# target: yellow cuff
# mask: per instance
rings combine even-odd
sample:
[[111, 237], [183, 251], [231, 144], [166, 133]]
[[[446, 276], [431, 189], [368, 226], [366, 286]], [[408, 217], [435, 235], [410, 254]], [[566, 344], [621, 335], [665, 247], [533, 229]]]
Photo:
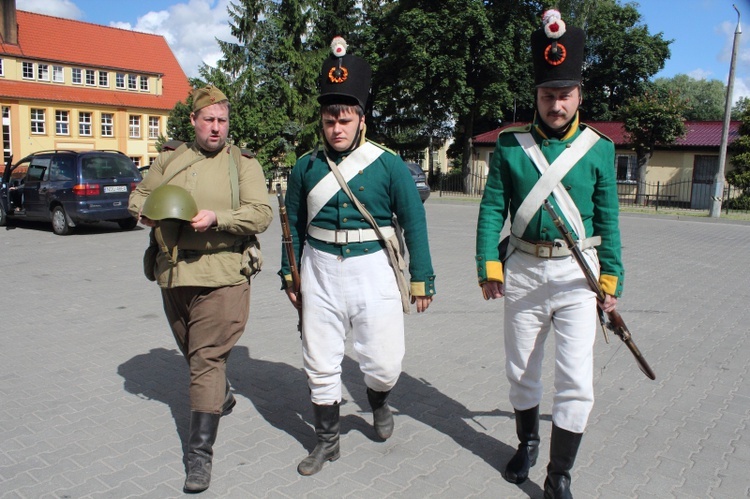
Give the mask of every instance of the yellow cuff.
[[607, 294], [614, 296], [616, 295], [618, 280], [617, 276], [605, 275], [601, 275], [599, 281], [602, 291]]
[[498, 261], [486, 261], [486, 273], [488, 281], [493, 281], [504, 282], [503, 267], [502, 262]]

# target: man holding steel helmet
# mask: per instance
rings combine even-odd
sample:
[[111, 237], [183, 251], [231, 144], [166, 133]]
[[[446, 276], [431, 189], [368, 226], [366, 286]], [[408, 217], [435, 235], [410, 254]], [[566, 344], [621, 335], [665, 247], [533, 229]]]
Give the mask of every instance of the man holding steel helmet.
[[[235, 403], [226, 376], [226, 363], [232, 348], [244, 332], [249, 312], [250, 287], [246, 262], [246, 253], [259, 247], [256, 235], [266, 230], [272, 219], [263, 171], [257, 160], [243, 155], [237, 147], [226, 144], [229, 128], [229, 104], [225, 94], [211, 85], [194, 90], [191, 118], [196, 137], [194, 142], [163, 153], [157, 158], [146, 177], [131, 195], [129, 209], [143, 224], [152, 228], [153, 260], [145, 261], [144, 271], [152, 276], [161, 288], [164, 309], [174, 337], [189, 366], [190, 374], [189, 389], [191, 412], [187, 457], [187, 476], [184, 487], [185, 492], [202, 492], [210, 485], [213, 450], [220, 417], [230, 412]], [[188, 197], [193, 200], [196, 208], [191, 208]]]

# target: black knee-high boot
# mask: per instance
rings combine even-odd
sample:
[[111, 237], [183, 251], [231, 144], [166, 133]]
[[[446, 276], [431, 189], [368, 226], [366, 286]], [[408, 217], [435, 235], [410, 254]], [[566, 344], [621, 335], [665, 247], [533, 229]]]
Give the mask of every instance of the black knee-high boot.
[[367, 397], [373, 411], [373, 425], [379, 438], [386, 440], [393, 434], [394, 422], [393, 416], [387, 401], [390, 391], [380, 392], [367, 388]]
[[225, 399], [222, 405], [222, 409], [221, 416], [225, 416], [231, 414], [233, 408], [236, 404], [236, 400], [231, 390], [231, 386], [229, 381], [227, 378], [226, 382], [226, 386]]
[[547, 468], [547, 477], [544, 484], [544, 499], [572, 499], [570, 488], [571, 478], [570, 471], [573, 467], [578, 450], [582, 437], [582, 433], [575, 433], [560, 428], [553, 424], [552, 428], [550, 454], [550, 461]]
[[338, 403], [331, 405], [319, 405], [313, 404], [313, 408], [315, 417], [315, 429], [317, 438], [317, 442], [316, 446], [310, 454], [298, 464], [298, 472], [302, 475], [308, 476], [319, 472], [326, 461], [335, 461], [340, 457], [339, 436], [339, 422], [340, 408]]
[[213, 447], [217, 436], [220, 414], [216, 414], [191, 411], [190, 433], [188, 444], [187, 469], [187, 475], [184, 487], [184, 492], [201, 492], [207, 489], [210, 483], [212, 467]]
[[507, 465], [503, 475], [506, 480], [511, 483], [520, 484], [527, 480], [530, 468], [535, 465], [538, 457], [540, 440], [539, 433], [539, 407], [537, 406], [530, 409], [521, 411], [515, 409], [517, 435], [520, 442], [518, 449]]

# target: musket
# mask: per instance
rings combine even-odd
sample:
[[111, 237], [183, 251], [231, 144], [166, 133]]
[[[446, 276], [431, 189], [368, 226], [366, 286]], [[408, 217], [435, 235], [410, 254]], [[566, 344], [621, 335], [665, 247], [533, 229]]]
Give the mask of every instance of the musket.
[[[292, 281], [292, 288], [299, 300], [300, 296], [300, 276], [296, 261], [292, 235], [291, 232], [283, 193], [280, 184], [276, 184], [276, 193], [279, 205], [279, 213], [282, 230], [282, 244], [289, 262]], [[302, 311], [298, 308], [299, 321], [298, 324], [298, 330], [301, 331], [302, 315]]]
[[[586, 261], [582, 251], [576, 243], [567, 227], [550, 202], [545, 199], [544, 208], [550, 215], [554, 223], [584, 274], [589, 286], [596, 295], [598, 302], [603, 303], [605, 299], [605, 295], [596, 277]], [[607, 313], [608, 322], [604, 318], [604, 312], [597, 306], [598, 315], [606, 338], [606, 329], [611, 330], [624, 342], [635, 358], [641, 371], [651, 380], [655, 380], [655, 374], [633, 340], [632, 336], [620, 314], [615, 310]]]

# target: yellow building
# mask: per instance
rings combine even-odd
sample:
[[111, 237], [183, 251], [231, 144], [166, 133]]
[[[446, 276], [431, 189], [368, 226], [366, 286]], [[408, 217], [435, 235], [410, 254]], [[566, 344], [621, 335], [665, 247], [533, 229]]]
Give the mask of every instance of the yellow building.
[[149, 165], [158, 154], [155, 146], [159, 136], [166, 135], [167, 117], [176, 103], [187, 98], [191, 89], [187, 78], [163, 37], [16, 10], [14, 0], [0, 0], [0, 108], [2, 112], [2, 134], [4, 162], [11, 156], [17, 160], [39, 150], [64, 149], [82, 150], [107, 149], [122, 151], [139, 166]]

